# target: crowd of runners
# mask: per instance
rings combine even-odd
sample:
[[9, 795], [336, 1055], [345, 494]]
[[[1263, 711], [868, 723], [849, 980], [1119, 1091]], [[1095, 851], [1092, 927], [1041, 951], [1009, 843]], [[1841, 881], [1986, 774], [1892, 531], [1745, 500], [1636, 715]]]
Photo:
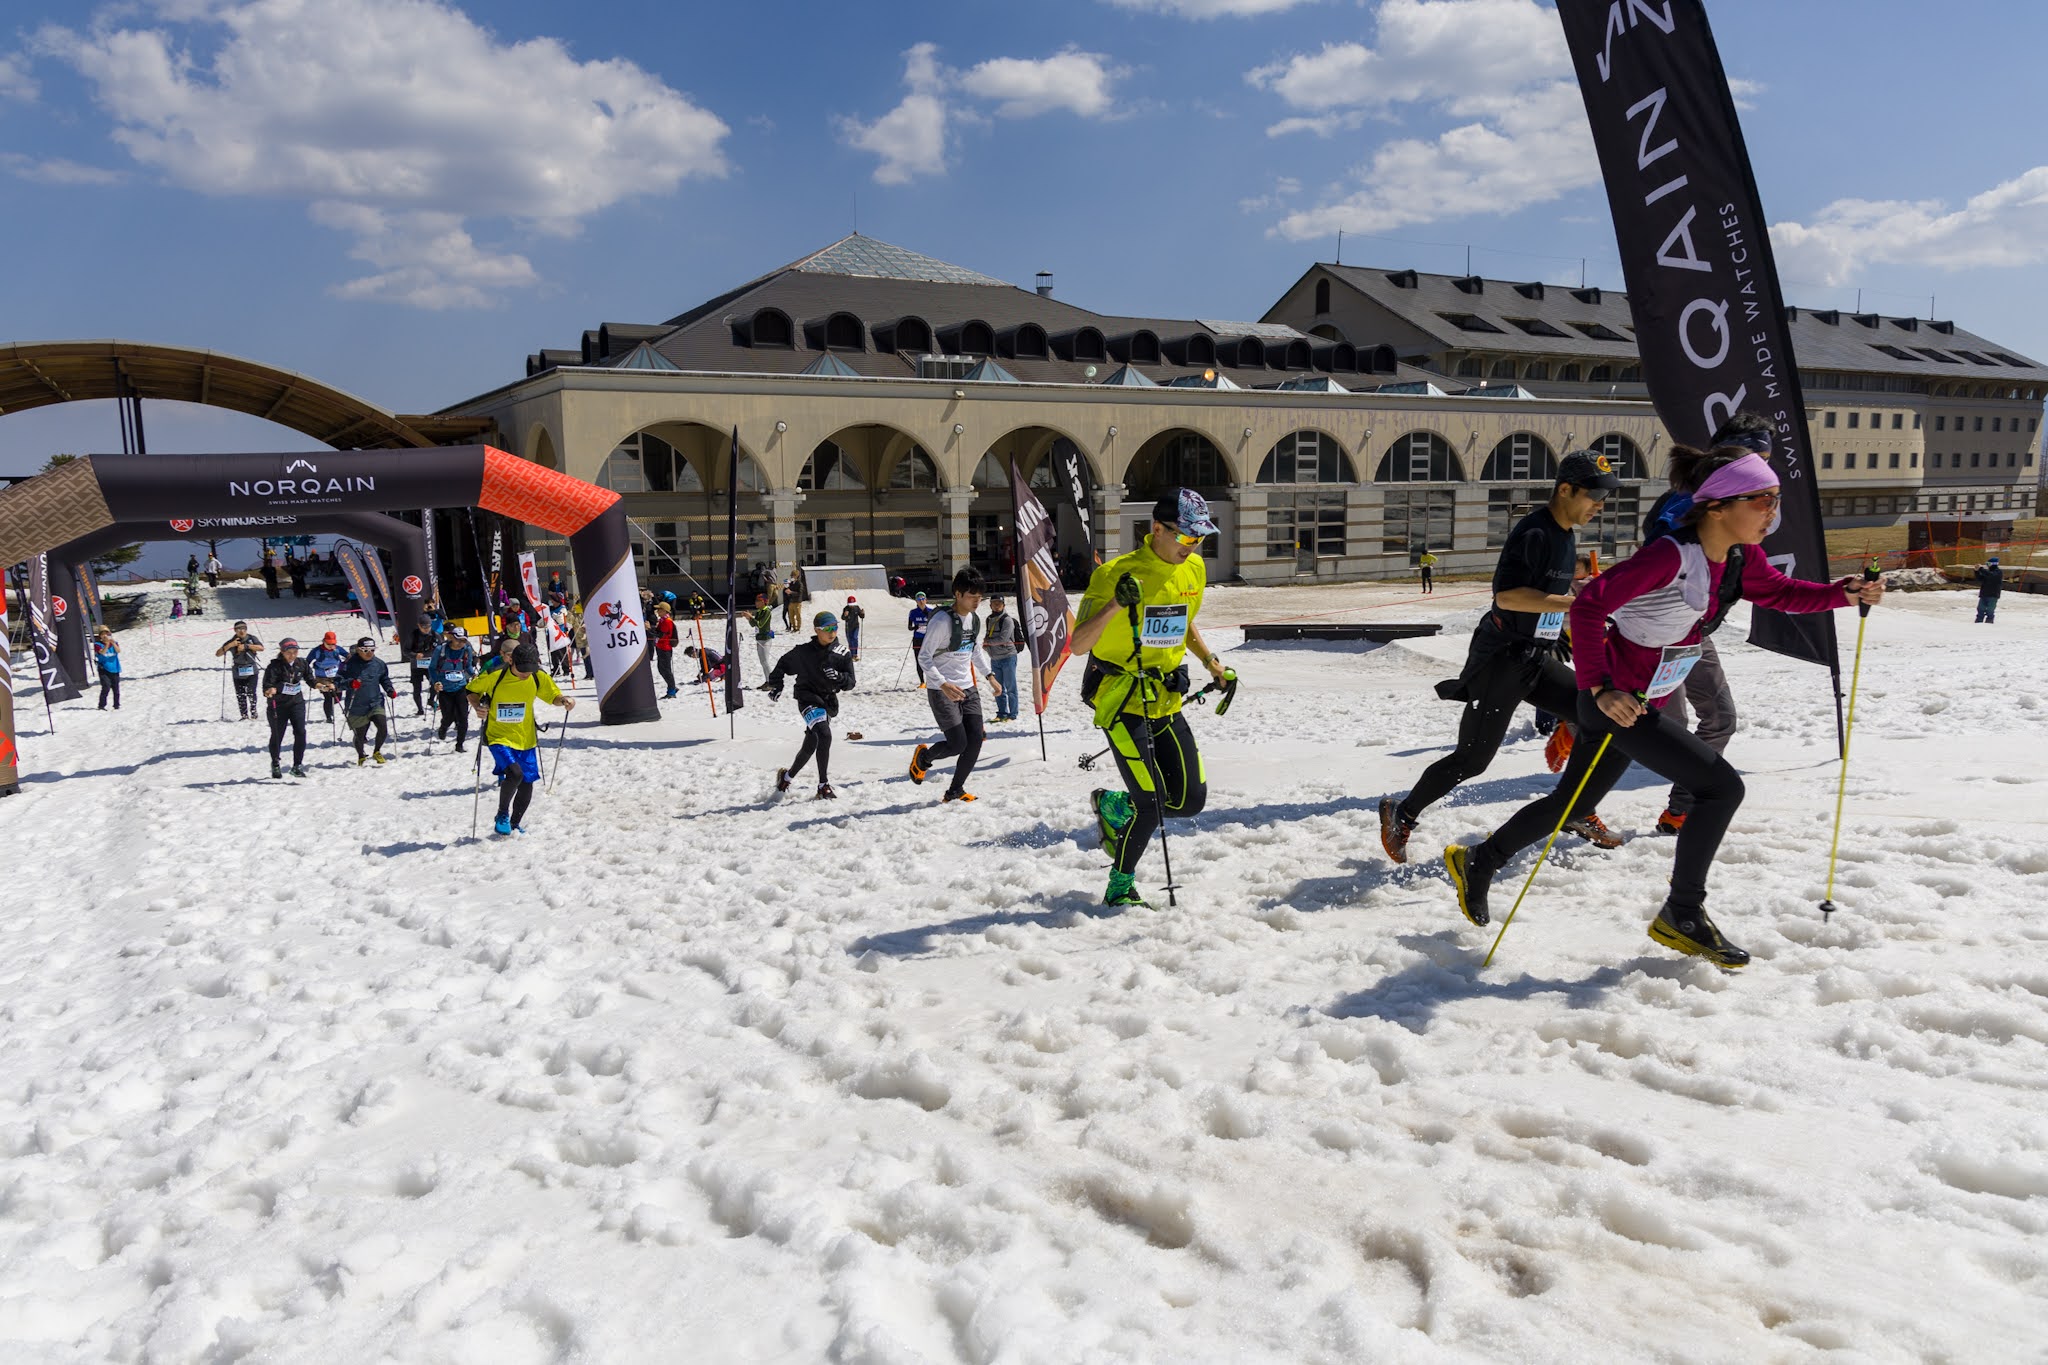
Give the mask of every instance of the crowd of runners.
[[[1777, 522], [1780, 493], [1767, 423], [1743, 413], [1722, 427], [1707, 450], [1673, 449], [1667, 493], [1650, 509], [1636, 554], [1603, 570], [1578, 547], [1577, 530], [1595, 520], [1620, 482], [1604, 455], [1575, 451], [1560, 461], [1549, 500], [1517, 523], [1503, 544], [1463, 668], [1436, 691], [1460, 709], [1454, 748], [1422, 771], [1409, 791], [1380, 800], [1377, 831], [1388, 859], [1409, 863], [1411, 839], [1430, 808], [1491, 765], [1522, 705], [1552, 732], [1545, 755], [1558, 783], [1475, 844], [1444, 847], [1442, 867], [1458, 912], [1475, 926], [1492, 922], [1494, 881], [1528, 847], [1567, 832], [1607, 849], [1622, 842], [1599, 818], [1596, 807], [1633, 763], [1673, 782], [1657, 833], [1675, 836], [1670, 884], [1647, 929], [1656, 942], [1732, 969], [1749, 961], [1706, 912], [1709, 872], [1745, 789], [1723, 752], [1735, 729], [1736, 704], [1711, 636], [1738, 600], [1794, 614], [1880, 603], [1884, 589], [1875, 581], [1804, 582], [1787, 578], [1756, 548]], [[1238, 677], [1204, 638], [1199, 622], [1208, 578], [1199, 547], [1216, 526], [1198, 492], [1174, 488], [1158, 501], [1141, 545], [1094, 568], [1075, 613], [1069, 649], [1085, 659], [1078, 688], [1122, 781], [1088, 793], [1088, 818], [1110, 863], [1102, 904], [1113, 910], [1143, 905], [1137, 870], [1166, 818], [1197, 815], [1207, 802], [1208, 772], [1186, 713], [1193, 664], [1233, 697]], [[419, 738], [466, 753], [474, 729], [478, 789], [487, 750], [498, 795], [496, 834], [520, 835], [542, 768], [540, 707], [574, 708], [563, 686], [583, 663], [581, 623], [557, 577], [536, 611], [507, 600], [499, 633], [480, 642], [435, 610], [401, 647]], [[1030, 655], [1021, 620], [974, 569], [956, 574], [947, 601], [911, 597], [904, 625], [937, 738], [911, 743], [906, 776], [920, 786], [944, 770], [939, 804], [966, 803], [988, 726], [1019, 718], [1018, 662]], [[270, 776], [299, 778], [305, 777], [310, 707], [364, 767], [392, 759], [402, 690], [369, 635], [345, 646], [331, 630], [308, 650], [291, 637], [270, 648], [240, 620], [215, 650], [241, 721], [268, 719]], [[793, 692], [801, 733], [796, 753], [773, 777], [779, 795], [815, 764], [815, 799], [836, 799], [829, 768], [842, 697], [859, 686], [864, 609], [856, 596], [809, 617], [807, 639], [771, 658], [777, 610], [763, 590], [744, 614], [768, 699]], [[722, 682], [735, 662], [704, 641], [704, 595], [646, 594], [653, 669], [675, 699], [677, 650], [697, 667], [692, 685]], [[119, 643], [102, 627], [92, 640], [102, 707], [122, 705]], [[778, 588], [783, 631], [799, 630], [808, 593], [800, 573]], [[1979, 575], [1979, 621], [1992, 621], [2001, 584], [1995, 559]]]

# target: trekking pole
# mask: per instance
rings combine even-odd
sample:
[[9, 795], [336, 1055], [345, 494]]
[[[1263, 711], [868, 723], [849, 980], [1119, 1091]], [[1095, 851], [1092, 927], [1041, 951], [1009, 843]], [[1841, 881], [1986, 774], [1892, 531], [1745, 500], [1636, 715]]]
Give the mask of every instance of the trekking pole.
[[[1558, 822], [1543, 846], [1482, 964], [1482, 969], [1489, 966], [1503, 939], [1506, 931], [1549, 853], [1604, 755], [1613, 737], [1614, 731], [1609, 730], [1595, 751], [1592, 761], [1559, 818]], [[1642, 697], [1637, 693], [1637, 701], [1642, 702]]]
[[568, 725], [568, 717], [566, 713], [559, 724], [559, 731], [554, 758], [549, 767], [544, 791], [551, 792], [559, 767], [560, 761], [565, 744]]
[[479, 837], [481, 774], [481, 760], [486, 747], [481, 730], [478, 735], [474, 763], [474, 777], [472, 838]]
[[1138, 604], [1132, 603], [1126, 608], [1133, 640], [1132, 664], [1140, 694], [1143, 720], [1143, 757], [1154, 788], [1154, 795], [1159, 807], [1159, 833], [1167, 881], [1164, 889], [1168, 892], [1170, 907], [1177, 907], [1176, 888], [1172, 872], [1167, 827], [1166, 793], [1156, 760], [1152, 728], [1152, 698], [1151, 681], [1143, 671], [1141, 623]]
[[[1237, 684], [1237, 679], [1234, 671], [1230, 671], [1225, 681], [1220, 683], [1213, 681], [1188, 697], [1187, 702], [1206, 705], [1208, 694], [1215, 692], [1224, 693], [1223, 699], [1218, 703], [1215, 713], [1219, 717], [1226, 715], [1234, 700]], [[1079, 767], [1086, 772], [1092, 770], [1095, 764], [1113, 752], [1113, 745], [1078, 760]]]
[[225, 702], [229, 667], [224, 657], [222, 663], [220, 696], [219, 701], [219, 717], [223, 722], [225, 719]]
[[915, 654], [915, 647], [907, 649], [904, 656], [899, 662], [899, 671], [892, 686], [892, 690], [900, 685], [904, 669]]
[[[1825, 924], [1837, 908], [1832, 900], [1832, 888], [1835, 875], [1845, 797], [1850, 738], [1852, 734], [1858, 684], [1860, 677], [1860, 661], [1870, 606], [1859, 603], [1859, 625], [1853, 664], [1846, 725], [1844, 731], [1834, 828], [1831, 844], [1826, 892], [1820, 906]], [[1864, 582], [1874, 581], [1881, 577], [1873, 560], [1865, 566]]]

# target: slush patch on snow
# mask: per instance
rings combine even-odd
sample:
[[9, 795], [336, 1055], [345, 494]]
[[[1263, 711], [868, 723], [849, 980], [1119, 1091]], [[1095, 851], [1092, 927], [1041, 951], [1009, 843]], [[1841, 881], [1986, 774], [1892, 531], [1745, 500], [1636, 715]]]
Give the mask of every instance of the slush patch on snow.
[[1931, 1169], [1944, 1183], [1964, 1191], [2021, 1200], [2048, 1195], [2048, 1156], [2035, 1155], [2028, 1157], [1998, 1155], [1950, 1147], [1937, 1150], [1931, 1157]]

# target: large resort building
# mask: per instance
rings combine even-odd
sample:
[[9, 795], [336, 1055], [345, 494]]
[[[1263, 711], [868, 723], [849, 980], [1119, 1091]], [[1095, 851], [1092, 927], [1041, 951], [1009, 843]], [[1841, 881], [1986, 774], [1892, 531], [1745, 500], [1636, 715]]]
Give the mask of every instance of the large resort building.
[[[1646, 399], [1625, 295], [1608, 291], [1316, 264], [1258, 322], [1108, 316], [1057, 299], [1047, 275], [1031, 290], [855, 234], [658, 324], [604, 323], [573, 348], [529, 355], [526, 378], [458, 405], [443, 415], [493, 420], [507, 449], [625, 494], [642, 578], [723, 583], [725, 491], [736, 471], [746, 561], [771, 565], [873, 563], [927, 584], [963, 565], [1007, 565], [1012, 461], [1057, 516], [1062, 556], [1079, 563], [1133, 546], [1162, 487], [1185, 483], [1209, 497], [1220, 530], [1205, 549], [1213, 576], [1265, 584], [1402, 575], [1427, 548], [1452, 569], [1488, 567], [1513, 521], [1546, 496], [1559, 456], [1582, 446], [1610, 454], [1626, 482], [1588, 538], [1610, 559], [1633, 546], [1642, 511], [1659, 490], [1669, 438]], [[1915, 514], [2031, 515], [2048, 369], [1944, 322], [1795, 310], [1794, 328], [1830, 524], [1888, 524]], [[1077, 491], [1055, 477], [1054, 451], [1077, 454], [1088, 484]], [[529, 531], [544, 560], [566, 550]]]

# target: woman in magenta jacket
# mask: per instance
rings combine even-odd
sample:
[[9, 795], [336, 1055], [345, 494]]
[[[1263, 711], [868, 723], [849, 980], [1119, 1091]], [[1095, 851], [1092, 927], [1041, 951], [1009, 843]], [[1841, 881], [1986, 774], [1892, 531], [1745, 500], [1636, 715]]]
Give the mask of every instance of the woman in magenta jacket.
[[[1659, 943], [1729, 968], [1744, 966], [1750, 955], [1723, 937], [1705, 910], [1707, 872], [1745, 790], [1734, 767], [1681, 726], [1664, 720], [1662, 702], [1680, 685], [1707, 627], [1718, 622], [1722, 582], [1730, 563], [1739, 561], [1740, 598], [1783, 613], [1811, 613], [1882, 601], [1883, 585], [1849, 579], [1827, 584], [1789, 579], [1756, 548], [1777, 522], [1779, 479], [1764, 457], [1736, 446], [1705, 451], [1673, 449], [1671, 482], [1696, 488], [1678, 534], [1659, 539], [1579, 590], [1570, 612], [1581, 737], [1555, 790], [1518, 811], [1481, 844], [1446, 849], [1446, 866], [1465, 916], [1475, 924], [1489, 923], [1489, 883], [1509, 860], [1556, 828], [1577, 791], [1576, 811], [1592, 811], [1634, 761], [1685, 787], [1697, 800], [1677, 840], [1669, 896], [1647, 932]], [[1613, 737], [1594, 768], [1602, 737]]]

